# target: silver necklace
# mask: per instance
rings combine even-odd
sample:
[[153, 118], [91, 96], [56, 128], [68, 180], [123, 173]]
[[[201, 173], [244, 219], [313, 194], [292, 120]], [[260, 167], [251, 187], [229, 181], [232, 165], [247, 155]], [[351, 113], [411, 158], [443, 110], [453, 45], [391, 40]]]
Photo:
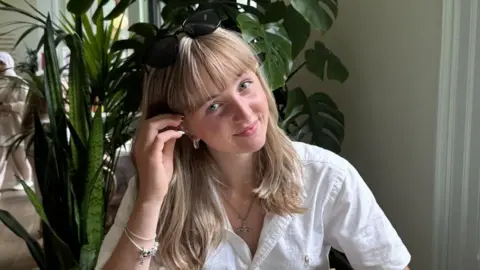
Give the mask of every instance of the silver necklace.
[[247, 212], [245, 216], [246, 217], [242, 217], [231, 203], [227, 200], [223, 194], [221, 195], [230, 207], [235, 213], [236, 214], [238, 219], [242, 222], [242, 225], [240, 227], [236, 228], [234, 228], [234, 232], [238, 234], [240, 234], [247, 233], [251, 231], [251, 228], [246, 225], [246, 222], [249, 215], [251, 211], [253, 204], [253, 202], [255, 198], [252, 198]]

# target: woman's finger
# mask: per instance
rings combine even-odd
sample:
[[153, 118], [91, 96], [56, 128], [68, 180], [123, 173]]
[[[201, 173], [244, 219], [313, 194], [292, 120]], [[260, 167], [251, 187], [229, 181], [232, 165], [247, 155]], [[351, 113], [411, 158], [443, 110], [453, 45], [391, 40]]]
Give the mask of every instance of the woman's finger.
[[143, 130], [143, 138], [145, 145], [149, 145], [154, 142], [158, 134], [163, 132], [169, 128], [175, 128], [179, 126], [182, 122], [182, 117], [175, 117], [173, 118], [164, 116], [166, 117], [158, 117], [150, 119], [142, 128]]
[[173, 154], [173, 150], [175, 141], [182, 136], [183, 136], [184, 132], [180, 131], [170, 130], [169, 130], [162, 132], [157, 134], [157, 135], [152, 145], [151, 149], [153, 153], [157, 153], [159, 154], [172, 156]]

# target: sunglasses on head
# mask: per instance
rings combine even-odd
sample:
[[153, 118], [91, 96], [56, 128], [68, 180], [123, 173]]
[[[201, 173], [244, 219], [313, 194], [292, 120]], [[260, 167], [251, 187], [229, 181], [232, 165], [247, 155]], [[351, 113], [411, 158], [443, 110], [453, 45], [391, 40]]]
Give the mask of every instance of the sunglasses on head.
[[165, 68], [175, 63], [178, 54], [179, 42], [178, 34], [183, 33], [192, 38], [195, 38], [213, 33], [220, 25], [221, 21], [217, 14], [212, 9], [208, 9], [196, 12], [186, 19], [182, 25], [181, 29], [177, 30], [173, 35], [164, 35], [154, 42], [149, 47], [145, 56], [144, 63], [145, 64], [154, 68]]
[[[171, 35], [164, 34], [160, 34], [159, 39], [155, 40], [148, 48], [144, 58], [144, 64], [154, 68], [160, 69], [168, 67], [174, 64], [178, 56], [179, 42], [178, 34], [183, 33], [187, 35], [191, 38], [195, 38], [213, 33], [221, 24], [221, 20], [217, 14], [211, 9], [207, 9], [205, 10], [197, 11], [185, 20], [181, 28]], [[266, 53], [261, 52], [256, 55], [261, 64], [265, 59]]]

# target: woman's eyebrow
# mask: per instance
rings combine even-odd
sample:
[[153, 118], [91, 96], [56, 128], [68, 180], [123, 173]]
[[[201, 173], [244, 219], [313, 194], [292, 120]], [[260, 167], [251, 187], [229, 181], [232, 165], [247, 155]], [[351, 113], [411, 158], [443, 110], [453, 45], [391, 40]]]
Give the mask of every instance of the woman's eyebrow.
[[[222, 93], [218, 93], [210, 95], [209, 96], [208, 98], [199, 102], [195, 107], [197, 109], [203, 107], [206, 103], [210, 102], [215, 99], [222, 95], [225, 91], [222, 91]], [[246, 71], [238, 74], [237, 74], [234, 80], [232, 80], [232, 84], [237, 84], [248, 75]]]

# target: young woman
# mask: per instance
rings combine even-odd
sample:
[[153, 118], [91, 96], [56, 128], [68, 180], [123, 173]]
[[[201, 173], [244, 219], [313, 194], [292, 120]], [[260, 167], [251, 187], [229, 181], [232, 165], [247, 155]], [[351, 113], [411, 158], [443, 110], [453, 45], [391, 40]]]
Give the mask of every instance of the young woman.
[[331, 246], [344, 251], [355, 269], [406, 269], [410, 259], [409, 253], [366, 185], [353, 166], [333, 153], [315, 146], [290, 141], [277, 125], [277, 116], [274, 99], [260, 71], [258, 58], [238, 34], [219, 27], [218, 18], [210, 11], [202, 11], [187, 19], [182, 30], [174, 35], [159, 39], [151, 48], [147, 56], [146, 64], [151, 68], [146, 76], [143, 101], [143, 120], [138, 129], [132, 152], [138, 175], [130, 184], [119, 209], [114, 225], [105, 237], [96, 269], [328, 269], [328, 254]]
[[[7, 163], [7, 155], [8, 149], [11, 144], [12, 137], [20, 133], [25, 101], [28, 90], [25, 84], [21, 83], [20, 79], [14, 70], [14, 60], [11, 55], [6, 52], [0, 52], [0, 188], [4, 180]], [[12, 159], [14, 162], [14, 173], [23, 180], [25, 180], [27, 185], [34, 186], [31, 178], [32, 170], [26, 156], [25, 149], [20, 146], [17, 150], [12, 152]], [[17, 190], [23, 190], [23, 186], [19, 183], [13, 187]], [[17, 81], [15, 77], [19, 79]]]

